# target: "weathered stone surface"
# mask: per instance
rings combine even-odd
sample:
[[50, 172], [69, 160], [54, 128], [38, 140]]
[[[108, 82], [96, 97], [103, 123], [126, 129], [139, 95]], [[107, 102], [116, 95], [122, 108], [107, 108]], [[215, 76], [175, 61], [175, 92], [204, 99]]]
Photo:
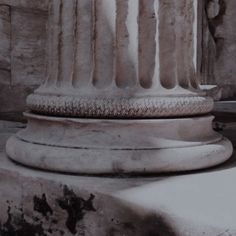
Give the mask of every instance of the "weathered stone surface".
[[183, 176], [171, 177], [147, 184], [148, 185], [139, 186], [114, 194], [115, 196], [119, 196], [121, 200], [125, 200], [127, 205], [140, 212], [144, 217], [149, 214], [157, 215], [163, 219], [167, 224], [169, 229], [172, 229], [172, 234], [159, 234], [162, 235], [189, 236], [202, 236], [207, 235], [211, 236], [220, 235], [236, 235], [235, 212], [236, 214], [235, 201], [236, 193], [234, 185], [236, 175], [235, 168], [235, 155], [234, 160], [223, 168], [218, 170], [214, 170], [209, 172]]
[[0, 84], [10, 84], [11, 76], [10, 72], [11, 68], [10, 57], [10, 46], [11, 28], [11, 22], [10, 24], [11, 19], [10, 14], [10, 8], [11, 7], [7, 6], [0, 5]]
[[48, 9], [48, 4], [49, 0], [0, 0], [0, 4], [2, 5], [15, 6], [13, 7], [23, 8], [44, 10], [44, 11]]
[[[117, 191], [141, 184], [141, 185], [152, 179], [160, 179], [158, 178], [123, 178], [126, 176], [119, 176], [122, 178], [102, 177], [71, 176], [67, 175], [47, 173], [22, 167], [10, 162], [6, 158], [5, 154], [1, 151], [0, 158], [0, 205], [1, 209], [0, 218], [0, 236], [15, 235], [46, 236], [67, 236], [74, 235], [97, 236], [104, 235], [111, 236], [115, 235], [140, 236], [145, 236], [152, 232], [165, 232], [169, 230], [162, 220], [154, 216], [143, 217], [115, 198], [112, 194]], [[14, 126], [5, 122], [0, 128], [0, 148], [2, 149], [7, 138], [19, 125]], [[151, 218], [154, 222], [149, 222]]]
[[[78, 117], [115, 118], [137, 118], [176, 117], [205, 114], [211, 111], [213, 107], [213, 101], [199, 89], [199, 82], [197, 78], [197, 15], [198, 5], [196, 0], [181, 0], [177, 2], [161, 1], [157, 0], [147, 2], [144, 11], [140, 10], [143, 5], [143, 1], [118, 1], [114, 0], [110, 1], [105, 0], [97, 1], [51, 1], [49, 9], [49, 64], [47, 81], [26, 100], [30, 110], [46, 115]], [[86, 28], [85, 36], [81, 31]], [[144, 59], [148, 54], [149, 60]], [[145, 74], [143, 70], [151, 72]], [[151, 36], [144, 40], [147, 35]], [[84, 50], [80, 50], [83, 45]]]
[[230, 142], [219, 134], [212, 130], [212, 121], [213, 117], [207, 116], [194, 118], [172, 119], [141, 120], [93, 119], [77, 119], [42, 116], [31, 114], [27, 114], [28, 124], [27, 129], [20, 132], [10, 139], [7, 143], [6, 150], [9, 156], [17, 162], [33, 167], [55, 171], [88, 174], [109, 174], [114, 173], [118, 174], [123, 173], [142, 174], [192, 170], [214, 166], [226, 161], [232, 155], [232, 146]]
[[14, 85], [2, 84], [0, 87], [0, 99], [1, 103], [0, 110], [0, 115], [1, 119], [8, 119], [17, 121], [18, 120], [24, 120], [22, 113], [26, 108], [26, 98], [29, 94], [33, 92], [33, 91], [36, 87], [23, 86], [19, 85]]
[[[201, 8], [202, 1], [199, 0], [199, 16], [207, 11], [208, 17], [203, 19], [203, 27], [201, 21], [199, 17], [198, 36], [198, 47], [199, 51], [198, 56], [198, 67], [201, 67], [203, 75], [202, 82], [210, 84], [219, 84], [223, 89], [223, 97], [233, 97], [235, 92], [235, 82], [234, 78], [235, 70], [234, 64], [235, 58], [235, 52], [234, 48], [235, 42], [234, 12], [235, 4], [235, 0], [220, 1], [222, 0], [206, 1], [206, 6], [203, 2], [203, 7]], [[20, 18], [19, 28], [17, 24], [15, 29], [20, 28], [23, 29], [23, 35], [18, 31], [21, 43], [20, 48], [16, 47], [20, 51], [15, 52], [17, 57], [15, 61], [20, 65], [14, 65], [20, 76], [19, 81], [16, 73], [14, 77], [18, 84], [22, 83], [29, 87], [29, 84], [41, 82], [44, 78], [44, 70], [41, 65], [48, 62], [42, 62], [42, 51], [45, 51], [46, 46], [41, 39], [35, 40], [39, 35], [33, 28], [39, 27], [40, 37], [46, 38], [46, 32], [41, 32], [44, 22], [46, 22], [45, 15], [48, 8], [48, 0], [0, 0], [1, 10], [1, 22], [5, 23], [0, 25], [5, 27], [0, 30], [1, 45], [5, 44], [2, 48], [0, 45], [0, 67], [4, 66], [4, 70], [0, 70], [0, 83], [9, 84], [11, 79], [10, 62], [10, 55], [7, 51], [11, 42], [4, 40], [11, 34], [5, 33], [12, 27], [9, 27], [10, 21], [6, 20], [6, 14], [9, 9], [10, 13], [12, 7], [18, 10], [18, 19]], [[78, 31], [80, 37], [78, 40], [78, 49], [81, 53], [81, 57], [77, 58], [80, 71], [80, 81], [75, 81], [75, 85], [87, 83], [84, 79], [89, 77], [91, 69], [89, 63], [92, 59], [91, 54], [91, 49], [85, 47], [88, 38], [91, 37], [93, 32], [86, 30], [94, 19], [87, 17], [81, 17], [84, 13], [89, 11], [90, 1], [80, 1], [82, 12], [78, 17], [79, 21], [84, 22]], [[155, 58], [147, 56], [154, 54], [153, 44], [145, 44], [140, 48], [139, 63], [140, 61], [139, 75], [142, 87], [149, 88], [152, 82], [151, 79], [154, 73]], [[142, 3], [146, 1], [139, 1], [143, 4], [140, 13], [143, 17], [140, 20], [140, 32], [144, 32], [140, 38], [141, 43], [151, 38], [155, 38], [155, 19], [151, 17], [155, 10], [148, 5]], [[109, 51], [105, 49], [104, 44], [108, 37], [104, 38], [97, 32], [97, 37], [103, 40], [95, 46], [103, 53], [109, 54]], [[106, 65], [112, 63], [108, 54], [107, 57], [109, 60], [102, 61], [98, 54], [97, 60], [99, 64]], [[110, 72], [106, 75], [99, 70], [96, 70], [97, 78], [105, 78]], [[15, 106], [14, 110], [25, 110], [25, 106], [19, 107]], [[17, 103], [18, 97], [13, 96], [10, 100]], [[99, 18], [96, 24], [102, 24], [104, 28], [103, 20]], [[107, 26], [106, 35], [110, 35], [109, 26]], [[202, 26], [203, 28], [203, 43], [202, 45], [201, 38]], [[26, 16], [26, 12], [28, 12], [29, 21], [25, 20]], [[33, 35], [28, 32], [32, 29]], [[200, 49], [203, 44], [203, 53]], [[37, 9], [37, 12], [34, 19], [34, 14]], [[43, 12], [40, 17], [39, 12]], [[26, 46], [27, 50], [22, 48]], [[6, 107], [8, 104], [2, 104]], [[42, 19], [41, 23], [38, 22]]]
[[[235, 185], [236, 155], [225, 165], [206, 172], [201, 172], [180, 176], [171, 175], [133, 178], [123, 175], [116, 178], [110, 176], [98, 177], [55, 174], [48, 172], [36, 170], [32, 170], [10, 162], [2, 151], [0, 157], [0, 206], [1, 210], [0, 217], [0, 236], [17, 235], [44, 236], [70, 236], [74, 235], [97, 236], [103, 235], [112, 236], [116, 235], [139, 236], [155, 235], [168, 236], [193, 236], [236, 235], [236, 225], [234, 220], [236, 216], [235, 201], [236, 196]], [[4, 150], [5, 142], [9, 135], [19, 129], [20, 124], [0, 122], [0, 149]], [[235, 131], [231, 129], [232, 134]]]
[[45, 78], [45, 72], [46, 38], [46, 28], [47, 14], [44, 12], [35, 10], [12, 8], [11, 13], [11, 42], [12, 46], [11, 57], [11, 80], [14, 85], [18, 84], [22, 86], [25, 85], [29, 86], [36, 85], [40, 84]]
[[[156, 0], [147, 2], [145, 13], [139, 9], [144, 5], [142, 1], [126, 0], [122, 1], [114, 0], [85, 1], [81, 0], [58, 0], [50, 2], [48, 27], [49, 35], [48, 58], [49, 62], [47, 79], [34, 93], [27, 98], [27, 104], [31, 112], [27, 115], [29, 122], [27, 129], [19, 133], [7, 142], [6, 150], [9, 156], [17, 162], [33, 167], [63, 172], [90, 174], [133, 173], [153, 173], [191, 170], [210, 167], [226, 161], [232, 155], [232, 146], [230, 142], [212, 130], [212, 118], [204, 116], [213, 109], [213, 99], [207, 96], [200, 88], [197, 76], [197, 42], [198, 0], [181, 0], [173, 2]], [[143, 60], [142, 56], [147, 47], [151, 60]], [[148, 69], [151, 71], [145, 75], [140, 71]], [[146, 34], [151, 36], [144, 40]], [[203, 117], [190, 118], [195, 115]], [[87, 33], [82, 34], [84, 28]], [[148, 27], [151, 20], [152, 26]]]
[[0, 176], [1, 180], [0, 187], [0, 204], [1, 208], [0, 221], [1, 222], [0, 231], [1, 236], [13, 235], [48, 236], [52, 235], [54, 236], [89, 235], [93, 236], [122, 234], [129, 235], [145, 235], [145, 229], [140, 228], [142, 220], [138, 215], [127, 207], [123, 206], [120, 202], [114, 199], [109, 193], [114, 187], [119, 189], [130, 185], [124, 181], [103, 178], [103, 179], [96, 178], [78, 177], [58, 175], [56, 176], [50, 174], [46, 177], [45, 173], [41, 173], [36, 171], [29, 171], [27, 169], [15, 166], [8, 163], [3, 163], [1, 155], [1, 165]]
[[26, 109], [26, 97], [45, 79], [46, 37], [46, 26], [47, 20], [46, 1], [0, 1], [0, 83], [1, 87], [0, 100], [1, 98], [0, 116], [5, 119], [22, 119], [22, 115], [18, 115]]

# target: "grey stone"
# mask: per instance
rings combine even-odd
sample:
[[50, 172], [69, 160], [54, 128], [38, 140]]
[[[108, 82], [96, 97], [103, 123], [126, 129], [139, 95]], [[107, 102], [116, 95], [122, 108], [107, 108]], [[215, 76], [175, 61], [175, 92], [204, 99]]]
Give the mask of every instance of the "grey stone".
[[232, 155], [232, 146], [230, 142], [217, 133], [212, 130], [212, 121], [213, 117], [209, 116], [190, 118], [141, 120], [91, 119], [78, 119], [53, 117], [30, 114], [26, 114], [29, 122], [26, 129], [18, 133], [7, 142], [6, 150], [11, 159], [32, 167], [63, 172], [90, 174], [118, 174], [122, 173], [141, 174], [192, 170], [214, 166], [226, 161]]
[[11, 67], [10, 60], [10, 42], [11, 32], [10, 13], [10, 7], [8, 6], [0, 6], [0, 54], [0, 83], [3, 84], [10, 84], [11, 76], [10, 71]]
[[0, 118], [5, 119], [22, 120], [23, 118], [21, 114], [26, 108], [26, 97], [45, 79], [46, 37], [47, 9], [47, 4], [39, 1], [0, 1], [0, 83], [1, 87], [0, 96], [1, 103], [0, 114]]
[[46, 37], [46, 28], [47, 16], [46, 12], [35, 10], [16, 8], [12, 8], [11, 13], [11, 43], [12, 47], [11, 54], [11, 80], [13, 85], [19, 84], [21, 86], [25, 86], [32, 87], [32, 85], [39, 85], [45, 78], [45, 73]]
[[36, 9], [46, 11], [48, 8], [48, 4], [49, 0], [16, 0], [0, 0], [0, 4], [3, 5], [5, 5], [13, 7], [31, 9]]
[[[0, 205], [1, 209], [0, 218], [0, 235], [6, 235], [13, 233], [22, 235], [27, 232], [31, 236], [42, 235], [55, 236], [65, 235], [106, 236], [120, 235], [135, 236], [159, 235], [164, 236], [193, 236], [206, 235], [210, 236], [221, 235], [236, 235], [235, 213], [236, 215], [235, 202], [236, 192], [234, 186], [235, 181], [236, 155], [224, 165], [211, 170], [182, 175], [161, 175], [145, 177], [137, 176], [133, 178], [123, 175], [117, 177], [111, 176], [98, 177], [94, 176], [82, 176], [58, 174], [42, 171], [29, 169], [11, 162], [7, 159], [5, 154], [1, 151], [0, 158]], [[5, 141], [19, 124], [2, 122], [0, 124], [1, 147], [5, 147]]]
[[[234, 39], [234, 21], [232, 19], [234, 15], [234, 0], [222, 1], [225, 4], [220, 5], [218, 0], [214, 1], [209, 1], [209, 7], [206, 0], [206, 4], [199, 0], [199, 16], [198, 39], [198, 68], [202, 68], [202, 74], [198, 73], [199, 77], [203, 75], [202, 82], [209, 84], [218, 84], [222, 89], [222, 98], [233, 97], [235, 92], [234, 71]], [[30, 88], [31, 84], [39, 84], [45, 77], [43, 65], [48, 63], [42, 60], [47, 55], [43, 55], [46, 47], [45, 40], [47, 36], [45, 31], [41, 30], [47, 22], [47, 17], [45, 18], [48, 7], [49, 0], [22, 0], [18, 1], [12, 0], [0, 0], [1, 8], [6, 9], [18, 11], [19, 24], [16, 28], [23, 27], [23, 31], [20, 37], [21, 42], [19, 48], [15, 51], [17, 58], [13, 59], [14, 63], [11, 62], [9, 52], [6, 56], [10, 43], [13, 47], [18, 47], [12, 42], [4, 40], [10, 35], [2, 32], [1, 37], [1, 42], [3, 46], [0, 50], [0, 59], [1, 68], [4, 64], [4, 70], [0, 70], [0, 78], [1, 84], [9, 84], [11, 80], [11, 72], [8, 68], [12, 66], [17, 70], [14, 73], [14, 79], [18, 84], [22, 83]], [[145, 87], [150, 86], [155, 61], [152, 56], [148, 58], [148, 55], [154, 53], [153, 44], [145, 44], [140, 53], [140, 72], [141, 84]], [[151, 18], [153, 10], [147, 5], [143, 5], [141, 12], [143, 16], [140, 21], [140, 31], [147, 31], [150, 33], [144, 33], [140, 39], [141, 42], [151, 38], [155, 37], [155, 20]], [[79, 39], [78, 48], [82, 56], [78, 61], [78, 66], [83, 69], [80, 70], [81, 78], [88, 78], [90, 69], [88, 61], [90, 61], [89, 50], [84, 47], [85, 40], [85, 34]], [[209, 16], [204, 18], [204, 22], [201, 22], [201, 15], [205, 13], [206, 8]], [[216, 28], [217, 32], [216, 36], [212, 35], [208, 28]], [[88, 10], [88, 1], [81, 2], [82, 6], [84, 3], [84, 11]], [[15, 107], [16, 112], [25, 110], [25, 106]], [[11, 101], [18, 103], [19, 97], [12, 97]], [[36, 34], [33, 30], [31, 35], [30, 30], [35, 28], [40, 29]], [[96, 74], [102, 78], [105, 76], [98, 70]], [[26, 11], [31, 21], [23, 20], [26, 16]], [[41, 39], [34, 41], [38, 34], [39, 31]], [[100, 51], [105, 46], [97, 44]], [[149, 27], [144, 27], [147, 20]], [[89, 19], [81, 19], [89, 23]], [[4, 20], [5, 25], [11, 23]], [[98, 57], [98, 63], [103, 61]], [[6, 29], [10, 30], [11, 26], [7, 26]], [[79, 32], [86, 32], [81, 28]], [[91, 32], [87, 31], [87, 37]], [[81, 79], [80, 83], [86, 83]], [[200, 38], [203, 37], [203, 44]], [[219, 18], [219, 24], [216, 23]], [[112, 62], [109, 60], [106, 64]], [[226, 9], [223, 5], [226, 4]], [[106, 38], [101, 41], [109, 39]], [[97, 36], [100, 37], [98, 32]], [[32, 43], [33, 40], [36, 44]]]
[[7, 119], [16, 121], [20, 121], [25, 120], [22, 114], [22, 111], [26, 109], [26, 97], [37, 87], [33, 86], [31, 87], [27, 86], [15, 85], [2, 84], [0, 87], [0, 99], [1, 103], [0, 110], [0, 115], [1, 119]]
[[[33, 167], [63, 172], [88, 174], [121, 173], [154, 173], [191, 170], [210, 167], [226, 161], [232, 155], [232, 146], [230, 142], [212, 130], [212, 118], [205, 115], [213, 110], [213, 99], [201, 90], [197, 76], [197, 42], [198, 2], [194, 0], [181, 0], [174, 2], [154, 0], [147, 3], [149, 7], [144, 14], [140, 9], [144, 2], [130, 0], [124, 1], [110, 0], [88, 1], [61, 0], [49, 2], [48, 43], [48, 63], [47, 78], [42, 85], [27, 98], [27, 105], [32, 113], [26, 115], [30, 122], [25, 130], [8, 140], [6, 148], [7, 153], [14, 161]], [[151, 47], [150, 60], [142, 60], [142, 50], [146, 50], [146, 43]], [[139, 73], [140, 69], [149, 68], [152, 75]], [[144, 27], [150, 23], [150, 14], [152, 14], [152, 27]], [[142, 40], [145, 34], [151, 34], [147, 41]], [[81, 32], [86, 28], [87, 30], [83, 37]], [[201, 116], [193, 119], [189, 116]]]

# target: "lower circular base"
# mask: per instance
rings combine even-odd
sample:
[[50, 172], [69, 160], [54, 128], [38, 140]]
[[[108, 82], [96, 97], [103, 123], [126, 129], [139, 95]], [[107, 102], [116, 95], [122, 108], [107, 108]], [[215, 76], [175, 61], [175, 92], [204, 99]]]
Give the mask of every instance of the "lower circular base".
[[15, 161], [31, 167], [54, 171], [81, 174], [98, 174], [131, 173], [141, 174], [150, 173], [157, 173], [193, 170], [215, 166], [229, 159], [232, 153], [233, 149], [231, 144], [228, 140], [212, 130], [211, 125], [212, 117], [208, 116], [193, 118], [171, 119], [141, 120], [107, 120], [85, 119], [71, 119], [51, 117], [28, 114], [27, 116], [29, 121], [27, 128], [8, 140], [6, 150], [9, 157]]

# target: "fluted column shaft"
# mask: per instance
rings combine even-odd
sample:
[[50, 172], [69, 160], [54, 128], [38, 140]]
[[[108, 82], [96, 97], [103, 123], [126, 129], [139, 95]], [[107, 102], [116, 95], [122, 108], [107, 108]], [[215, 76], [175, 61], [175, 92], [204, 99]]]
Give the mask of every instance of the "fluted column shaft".
[[203, 92], [199, 90], [198, 79], [196, 75], [197, 25], [197, 0], [181, 0], [175, 1], [167, 0], [51, 0], [49, 15], [49, 51], [48, 76], [43, 85], [32, 95], [28, 99], [28, 106], [33, 111], [44, 114], [61, 115], [81, 117], [150, 117], [183, 116], [208, 113], [212, 109], [213, 103], [211, 99], [204, 97]]

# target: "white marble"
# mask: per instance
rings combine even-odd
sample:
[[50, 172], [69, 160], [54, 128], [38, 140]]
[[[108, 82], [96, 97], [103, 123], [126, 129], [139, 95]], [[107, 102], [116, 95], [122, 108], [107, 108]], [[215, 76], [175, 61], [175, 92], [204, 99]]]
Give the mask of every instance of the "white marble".
[[26, 115], [29, 122], [26, 130], [19, 133], [8, 141], [6, 150], [11, 159], [29, 166], [56, 171], [75, 173], [101, 174], [106, 173], [151, 173], [192, 170], [214, 166], [227, 160], [232, 155], [232, 146], [230, 142], [212, 130], [212, 117], [206, 115], [213, 109], [213, 101], [199, 86], [196, 61], [197, 9], [198, 5], [196, 0], [180, 0], [176, 1], [162, 0], [95, 0], [51, 0], [49, 8], [48, 40], [49, 44], [48, 71], [46, 81], [26, 100], [31, 113]]
[[57, 0], [51, 2], [49, 10], [49, 59], [48, 74], [44, 84], [27, 99], [28, 106], [34, 112], [49, 115], [78, 117], [117, 118], [143, 118], [170, 117], [205, 114], [211, 111], [213, 107], [213, 102], [199, 87], [196, 64], [197, 16], [197, 0], [184, 0], [171, 2], [164, 0], [151, 0], [147, 2], [143, 0], [126, 0], [120, 1], [112, 0], [108, 1], [104, 0], [75, 0]]
[[232, 155], [232, 145], [228, 140], [212, 130], [212, 121], [213, 117], [207, 116], [192, 118], [136, 120], [129, 120], [115, 119], [111, 120], [99, 119], [83, 119], [51, 117], [28, 114], [26, 114], [29, 122], [27, 128], [10, 139], [7, 144], [7, 153], [13, 160], [33, 167], [63, 172], [99, 174], [120, 173], [141, 174], [193, 170], [208, 167], [219, 164], [227, 160]]
[[235, 212], [236, 214], [235, 200], [236, 192], [234, 183], [236, 178], [235, 159], [235, 154], [232, 162], [221, 169], [209, 171], [202, 173], [198, 173], [182, 176], [172, 176], [141, 186], [139, 186], [114, 193], [114, 195], [123, 201], [127, 205], [134, 209], [144, 218], [149, 215], [155, 215], [161, 217], [166, 223], [176, 236], [199, 236], [232, 235], [236, 235]]

